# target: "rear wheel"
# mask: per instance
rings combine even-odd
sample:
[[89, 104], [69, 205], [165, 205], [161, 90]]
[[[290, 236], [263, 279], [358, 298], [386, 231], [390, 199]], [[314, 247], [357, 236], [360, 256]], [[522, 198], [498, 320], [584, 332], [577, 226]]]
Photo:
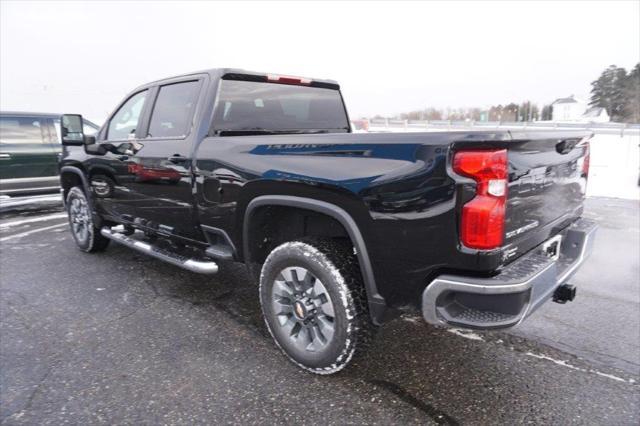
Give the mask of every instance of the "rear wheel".
[[101, 235], [99, 229], [95, 227], [90, 206], [87, 198], [83, 190], [79, 187], [74, 187], [69, 190], [66, 202], [71, 233], [77, 245], [82, 251], [89, 252], [94, 252], [103, 251], [108, 245], [110, 240]]
[[267, 327], [279, 347], [296, 365], [316, 374], [331, 374], [339, 371], [349, 363], [355, 354], [362, 352], [370, 337], [373, 328], [369, 318], [358, 264], [350, 245], [330, 240], [305, 240], [281, 244], [273, 250], [263, 265], [260, 282], [260, 296], [262, 309]]

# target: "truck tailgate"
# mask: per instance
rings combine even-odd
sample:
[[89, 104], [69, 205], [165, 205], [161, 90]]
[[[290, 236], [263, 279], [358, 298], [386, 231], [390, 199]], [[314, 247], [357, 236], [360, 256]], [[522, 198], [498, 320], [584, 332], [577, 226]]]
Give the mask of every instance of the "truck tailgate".
[[539, 240], [547, 238], [580, 215], [585, 195], [589, 161], [589, 149], [588, 140], [591, 135], [583, 135], [560, 138], [546, 138], [542, 135], [534, 139], [519, 139], [516, 134], [508, 149], [509, 175], [505, 224], [505, 245], [520, 245], [518, 252], [524, 249], [522, 242], [537, 234]]

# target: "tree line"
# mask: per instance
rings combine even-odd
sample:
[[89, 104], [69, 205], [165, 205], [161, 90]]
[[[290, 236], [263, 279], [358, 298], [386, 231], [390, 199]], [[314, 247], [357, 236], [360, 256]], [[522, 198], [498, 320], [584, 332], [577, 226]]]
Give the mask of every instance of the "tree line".
[[[589, 106], [605, 108], [611, 120], [617, 122], [640, 123], [640, 62], [629, 73], [623, 68], [612, 65], [603, 71], [598, 79], [591, 83], [592, 88]], [[445, 109], [429, 108], [402, 113], [393, 118], [408, 120], [425, 120], [434, 121], [441, 120], [464, 121], [496, 121], [511, 122], [552, 120], [553, 110], [553, 104], [547, 104], [540, 108], [534, 103], [528, 100], [520, 103], [511, 102], [505, 105], [499, 104], [486, 109], [474, 107], [470, 108], [449, 108]], [[385, 118], [380, 115], [373, 118]]]
[[[496, 121], [511, 122], [528, 121], [551, 120], [551, 116], [552, 112], [551, 105], [546, 105], [540, 110], [537, 104], [530, 101], [526, 101], [519, 103], [500, 104], [492, 106], [488, 109], [475, 108], [450, 108], [444, 109], [428, 108], [402, 113], [393, 118], [408, 120], [424, 120], [435, 121], [440, 120], [463, 121], [469, 120], [474, 121]], [[373, 118], [384, 118], [381, 116], [377, 116]]]
[[628, 72], [623, 68], [612, 65], [603, 71], [598, 79], [592, 82], [591, 96], [589, 104], [591, 106], [605, 108], [611, 120], [618, 122], [640, 123], [640, 62], [633, 69]]

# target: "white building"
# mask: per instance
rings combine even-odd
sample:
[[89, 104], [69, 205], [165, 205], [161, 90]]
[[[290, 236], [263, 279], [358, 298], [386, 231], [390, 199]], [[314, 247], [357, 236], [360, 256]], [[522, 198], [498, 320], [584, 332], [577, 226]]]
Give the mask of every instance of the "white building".
[[582, 121], [582, 117], [587, 109], [587, 104], [584, 102], [577, 99], [572, 94], [570, 97], [560, 98], [553, 102], [552, 121]]
[[592, 107], [587, 110], [582, 116], [581, 121], [597, 123], [608, 122], [611, 120], [605, 108], [599, 107]]

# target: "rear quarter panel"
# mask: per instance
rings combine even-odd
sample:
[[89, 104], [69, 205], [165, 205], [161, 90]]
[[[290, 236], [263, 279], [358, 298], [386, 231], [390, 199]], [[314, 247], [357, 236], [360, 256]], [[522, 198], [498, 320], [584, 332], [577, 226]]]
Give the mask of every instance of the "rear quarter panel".
[[[450, 132], [446, 133], [292, 135], [262, 136], [206, 137], [197, 148], [194, 164], [199, 215], [202, 224], [232, 230], [235, 247], [242, 247], [242, 221], [244, 210], [252, 199], [261, 195], [290, 195], [315, 199], [335, 204], [348, 212], [358, 224], [370, 254], [379, 291], [389, 305], [402, 305], [408, 300], [417, 300], [416, 296], [426, 283], [425, 278], [438, 268], [451, 267], [474, 270], [479, 262], [476, 252], [460, 253], [457, 236], [458, 198], [465, 195], [457, 191], [458, 186], [447, 167], [451, 144], [458, 139], [493, 138], [497, 136]], [[216, 194], [205, 186], [217, 180], [219, 199], [208, 199], [202, 194]]]

